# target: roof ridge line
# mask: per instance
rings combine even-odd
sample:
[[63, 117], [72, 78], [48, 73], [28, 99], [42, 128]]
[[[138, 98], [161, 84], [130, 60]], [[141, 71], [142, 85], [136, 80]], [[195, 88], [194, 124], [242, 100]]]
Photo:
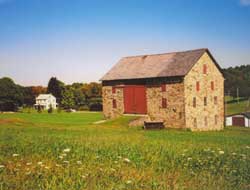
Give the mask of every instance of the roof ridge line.
[[122, 59], [129, 58], [137, 57], [150, 56], [155, 56], [164, 55], [178, 53], [183, 53], [195, 51], [203, 50], [207, 51], [209, 49], [207, 48], [199, 48], [197, 49], [188, 50], [182, 51], [177, 51], [164, 53], [152, 54], [143, 54], [139, 55], [129, 56], [122, 57]]

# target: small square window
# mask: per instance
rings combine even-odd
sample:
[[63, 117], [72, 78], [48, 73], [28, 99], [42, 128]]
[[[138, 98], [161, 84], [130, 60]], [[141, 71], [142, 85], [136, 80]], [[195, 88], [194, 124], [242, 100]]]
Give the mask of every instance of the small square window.
[[200, 89], [200, 84], [198, 80], [196, 83], [196, 91], [199, 91]]
[[207, 106], [207, 97], [204, 97], [204, 106]]
[[116, 92], [116, 88], [114, 87], [112, 87], [112, 93], [115, 94]]
[[218, 99], [216, 95], [214, 98], [214, 104], [217, 105]]
[[195, 109], [196, 105], [196, 97], [193, 97], [193, 106]]
[[215, 125], [217, 125], [218, 121], [218, 115], [215, 115]]
[[203, 66], [203, 74], [207, 74], [207, 65], [205, 63]]
[[207, 117], [205, 117], [204, 120], [205, 127], [206, 126], [208, 125]]
[[214, 90], [214, 81], [211, 81], [211, 90]]
[[162, 92], [166, 92], [166, 84], [162, 84], [161, 87]]
[[182, 112], [179, 112], [179, 119], [182, 119]]
[[194, 127], [197, 128], [197, 120], [198, 119], [194, 118]]
[[167, 108], [167, 99], [166, 98], [162, 98], [162, 108]]
[[115, 99], [113, 99], [113, 108], [117, 108], [117, 104]]

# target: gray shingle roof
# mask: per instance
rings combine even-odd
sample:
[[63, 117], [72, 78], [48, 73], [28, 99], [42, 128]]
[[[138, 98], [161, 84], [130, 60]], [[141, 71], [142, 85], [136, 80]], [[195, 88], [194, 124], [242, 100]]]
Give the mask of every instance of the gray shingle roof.
[[47, 99], [51, 97], [51, 96], [54, 97], [52, 94], [41, 94], [36, 98], [37, 100], [42, 99]]
[[241, 112], [243, 113], [239, 113], [228, 115], [225, 117], [229, 117], [237, 115], [242, 115], [248, 118], [249, 120], [250, 118], [250, 112]]
[[[199, 49], [195, 50], [191, 50], [182, 52], [177, 52], [161, 54], [149, 55], [134, 56], [122, 58], [112, 69], [101, 78], [101, 81], [117, 80], [130, 79], [136, 79], [149, 78], [162, 77], [185, 76], [202, 55], [206, 52], [212, 57], [208, 50], [209, 49]], [[216, 64], [218, 67], [217, 63]]]

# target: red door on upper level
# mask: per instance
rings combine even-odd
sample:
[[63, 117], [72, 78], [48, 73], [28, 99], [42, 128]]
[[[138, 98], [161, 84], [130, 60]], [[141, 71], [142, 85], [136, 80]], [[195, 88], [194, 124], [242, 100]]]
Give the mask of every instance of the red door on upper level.
[[124, 87], [124, 103], [125, 113], [136, 114], [146, 114], [147, 112], [146, 92], [146, 87], [141, 85], [130, 85]]

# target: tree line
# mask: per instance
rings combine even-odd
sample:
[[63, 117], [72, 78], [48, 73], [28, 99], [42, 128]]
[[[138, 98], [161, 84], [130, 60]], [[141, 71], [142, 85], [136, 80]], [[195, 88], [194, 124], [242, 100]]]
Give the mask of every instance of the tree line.
[[25, 87], [17, 84], [10, 78], [5, 77], [0, 79], [0, 111], [17, 111], [21, 107], [34, 107], [36, 97], [40, 94], [44, 94], [49, 93], [53, 94], [56, 98], [60, 109], [68, 109], [72, 108], [78, 110], [87, 110], [98, 111], [102, 110], [101, 85], [102, 84], [94, 82], [88, 83], [74, 83], [70, 85], [67, 85], [63, 82], [59, 80], [55, 77], [52, 77], [49, 81], [47, 87], [39, 86], [35, 86]]
[[[75, 83], [68, 85], [54, 77], [49, 80], [47, 87], [40, 86], [36, 86], [24, 87], [20, 85], [14, 83], [12, 79], [5, 77], [0, 79], [0, 111], [17, 111], [18, 107], [32, 107], [35, 103], [35, 98], [40, 94], [49, 93], [53, 94], [56, 98], [60, 108], [65, 109], [73, 108], [79, 110], [96, 110], [94, 111], [102, 110], [102, 97], [101, 84], [93, 82], [89, 83]], [[225, 78], [225, 94], [233, 97], [237, 97], [250, 98], [250, 65], [243, 65], [241, 66], [231, 67], [222, 70]]]
[[225, 78], [225, 94], [233, 97], [236, 98], [237, 96], [245, 98], [250, 98], [250, 65], [240, 65], [242, 66], [230, 67], [226, 69], [223, 69], [223, 73]]

